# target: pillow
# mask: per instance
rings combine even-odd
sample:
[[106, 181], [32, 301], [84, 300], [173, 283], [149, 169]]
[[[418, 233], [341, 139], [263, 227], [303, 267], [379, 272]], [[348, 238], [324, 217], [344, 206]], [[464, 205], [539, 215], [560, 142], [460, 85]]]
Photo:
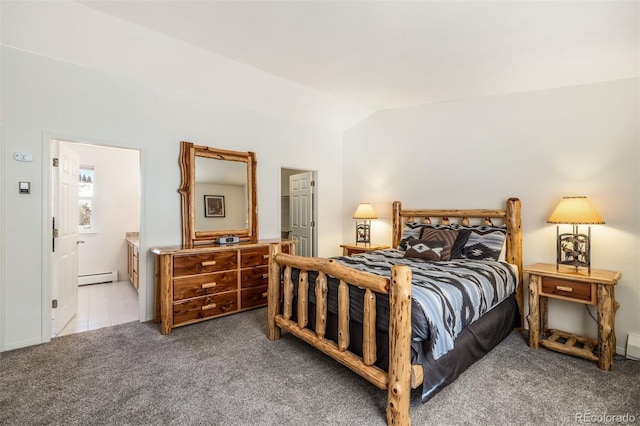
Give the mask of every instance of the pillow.
[[406, 222], [404, 225], [400, 243], [397, 248], [400, 250], [407, 250], [407, 243], [410, 238], [419, 239], [421, 234], [424, 223], [420, 222]]
[[422, 228], [422, 232], [420, 238], [421, 240], [434, 241], [440, 241], [444, 242], [444, 245], [441, 256], [441, 260], [446, 261], [451, 259], [451, 254], [453, 245], [457, 237], [458, 232], [451, 229], [436, 229], [426, 226]]
[[471, 232], [468, 238], [467, 242], [464, 246], [462, 253], [463, 258], [478, 260], [490, 260], [497, 261], [500, 257], [505, 240], [507, 231], [505, 226], [491, 226], [487, 225], [475, 226], [451, 225], [452, 229], [461, 230], [470, 230]]
[[506, 262], [506, 237], [502, 247], [498, 261], [501, 261]]
[[458, 234], [452, 248], [451, 253], [451, 259], [459, 259], [463, 258], [463, 250], [468, 240], [472, 230], [464, 229], [460, 229], [462, 230], [458, 230]]
[[451, 255], [450, 259], [458, 259], [463, 258], [462, 252], [465, 245], [472, 231], [468, 229], [454, 229], [453, 227], [454, 225], [428, 224], [423, 224], [423, 231], [425, 228], [440, 229], [452, 229], [457, 230], [458, 234], [453, 244], [451, 251]]
[[430, 241], [412, 238], [407, 240], [407, 248], [404, 257], [418, 258], [433, 261], [440, 261], [443, 248], [445, 243], [442, 241]]

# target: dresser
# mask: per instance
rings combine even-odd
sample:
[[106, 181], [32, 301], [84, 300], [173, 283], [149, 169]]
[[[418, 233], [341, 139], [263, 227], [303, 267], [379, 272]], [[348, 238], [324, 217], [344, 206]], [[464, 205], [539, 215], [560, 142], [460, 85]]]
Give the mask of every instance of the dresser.
[[203, 245], [190, 248], [173, 247], [150, 249], [155, 256], [156, 322], [161, 322], [161, 334], [170, 334], [173, 328], [267, 305], [267, 298], [269, 247], [270, 243], [282, 243], [282, 252], [295, 254], [295, 241], [272, 239], [228, 245]]

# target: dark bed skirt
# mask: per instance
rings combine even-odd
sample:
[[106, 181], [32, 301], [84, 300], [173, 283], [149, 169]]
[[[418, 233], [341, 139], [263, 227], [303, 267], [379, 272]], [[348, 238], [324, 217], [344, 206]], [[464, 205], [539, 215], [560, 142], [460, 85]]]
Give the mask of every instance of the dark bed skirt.
[[437, 360], [433, 359], [431, 352], [422, 361], [424, 377], [422, 392], [422, 403], [426, 402], [446, 386], [456, 380], [467, 368], [480, 359], [507, 337], [519, 325], [520, 317], [515, 295], [512, 295], [497, 305], [476, 321], [461, 331], [454, 342], [454, 348]]

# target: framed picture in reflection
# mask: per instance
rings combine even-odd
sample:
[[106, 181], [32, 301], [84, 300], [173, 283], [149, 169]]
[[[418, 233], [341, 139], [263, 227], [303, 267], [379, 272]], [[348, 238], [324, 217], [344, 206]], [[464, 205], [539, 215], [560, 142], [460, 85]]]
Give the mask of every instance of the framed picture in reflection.
[[210, 218], [221, 217], [225, 217], [225, 200], [224, 196], [216, 195], [204, 195], [205, 217]]

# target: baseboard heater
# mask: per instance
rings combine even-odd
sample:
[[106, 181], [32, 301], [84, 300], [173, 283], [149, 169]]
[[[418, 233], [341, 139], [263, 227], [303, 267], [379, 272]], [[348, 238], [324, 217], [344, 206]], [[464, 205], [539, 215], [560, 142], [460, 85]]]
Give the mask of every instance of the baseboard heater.
[[118, 282], [118, 271], [111, 271], [113, 272], [108, 272], [82, 275], [78, 276], [78, 286], [93, 284], [111, 282]]
[[640, 334], [632, 333], [628, 333], [627, 343], [626, 356], [631, 359], [640, 360]]

